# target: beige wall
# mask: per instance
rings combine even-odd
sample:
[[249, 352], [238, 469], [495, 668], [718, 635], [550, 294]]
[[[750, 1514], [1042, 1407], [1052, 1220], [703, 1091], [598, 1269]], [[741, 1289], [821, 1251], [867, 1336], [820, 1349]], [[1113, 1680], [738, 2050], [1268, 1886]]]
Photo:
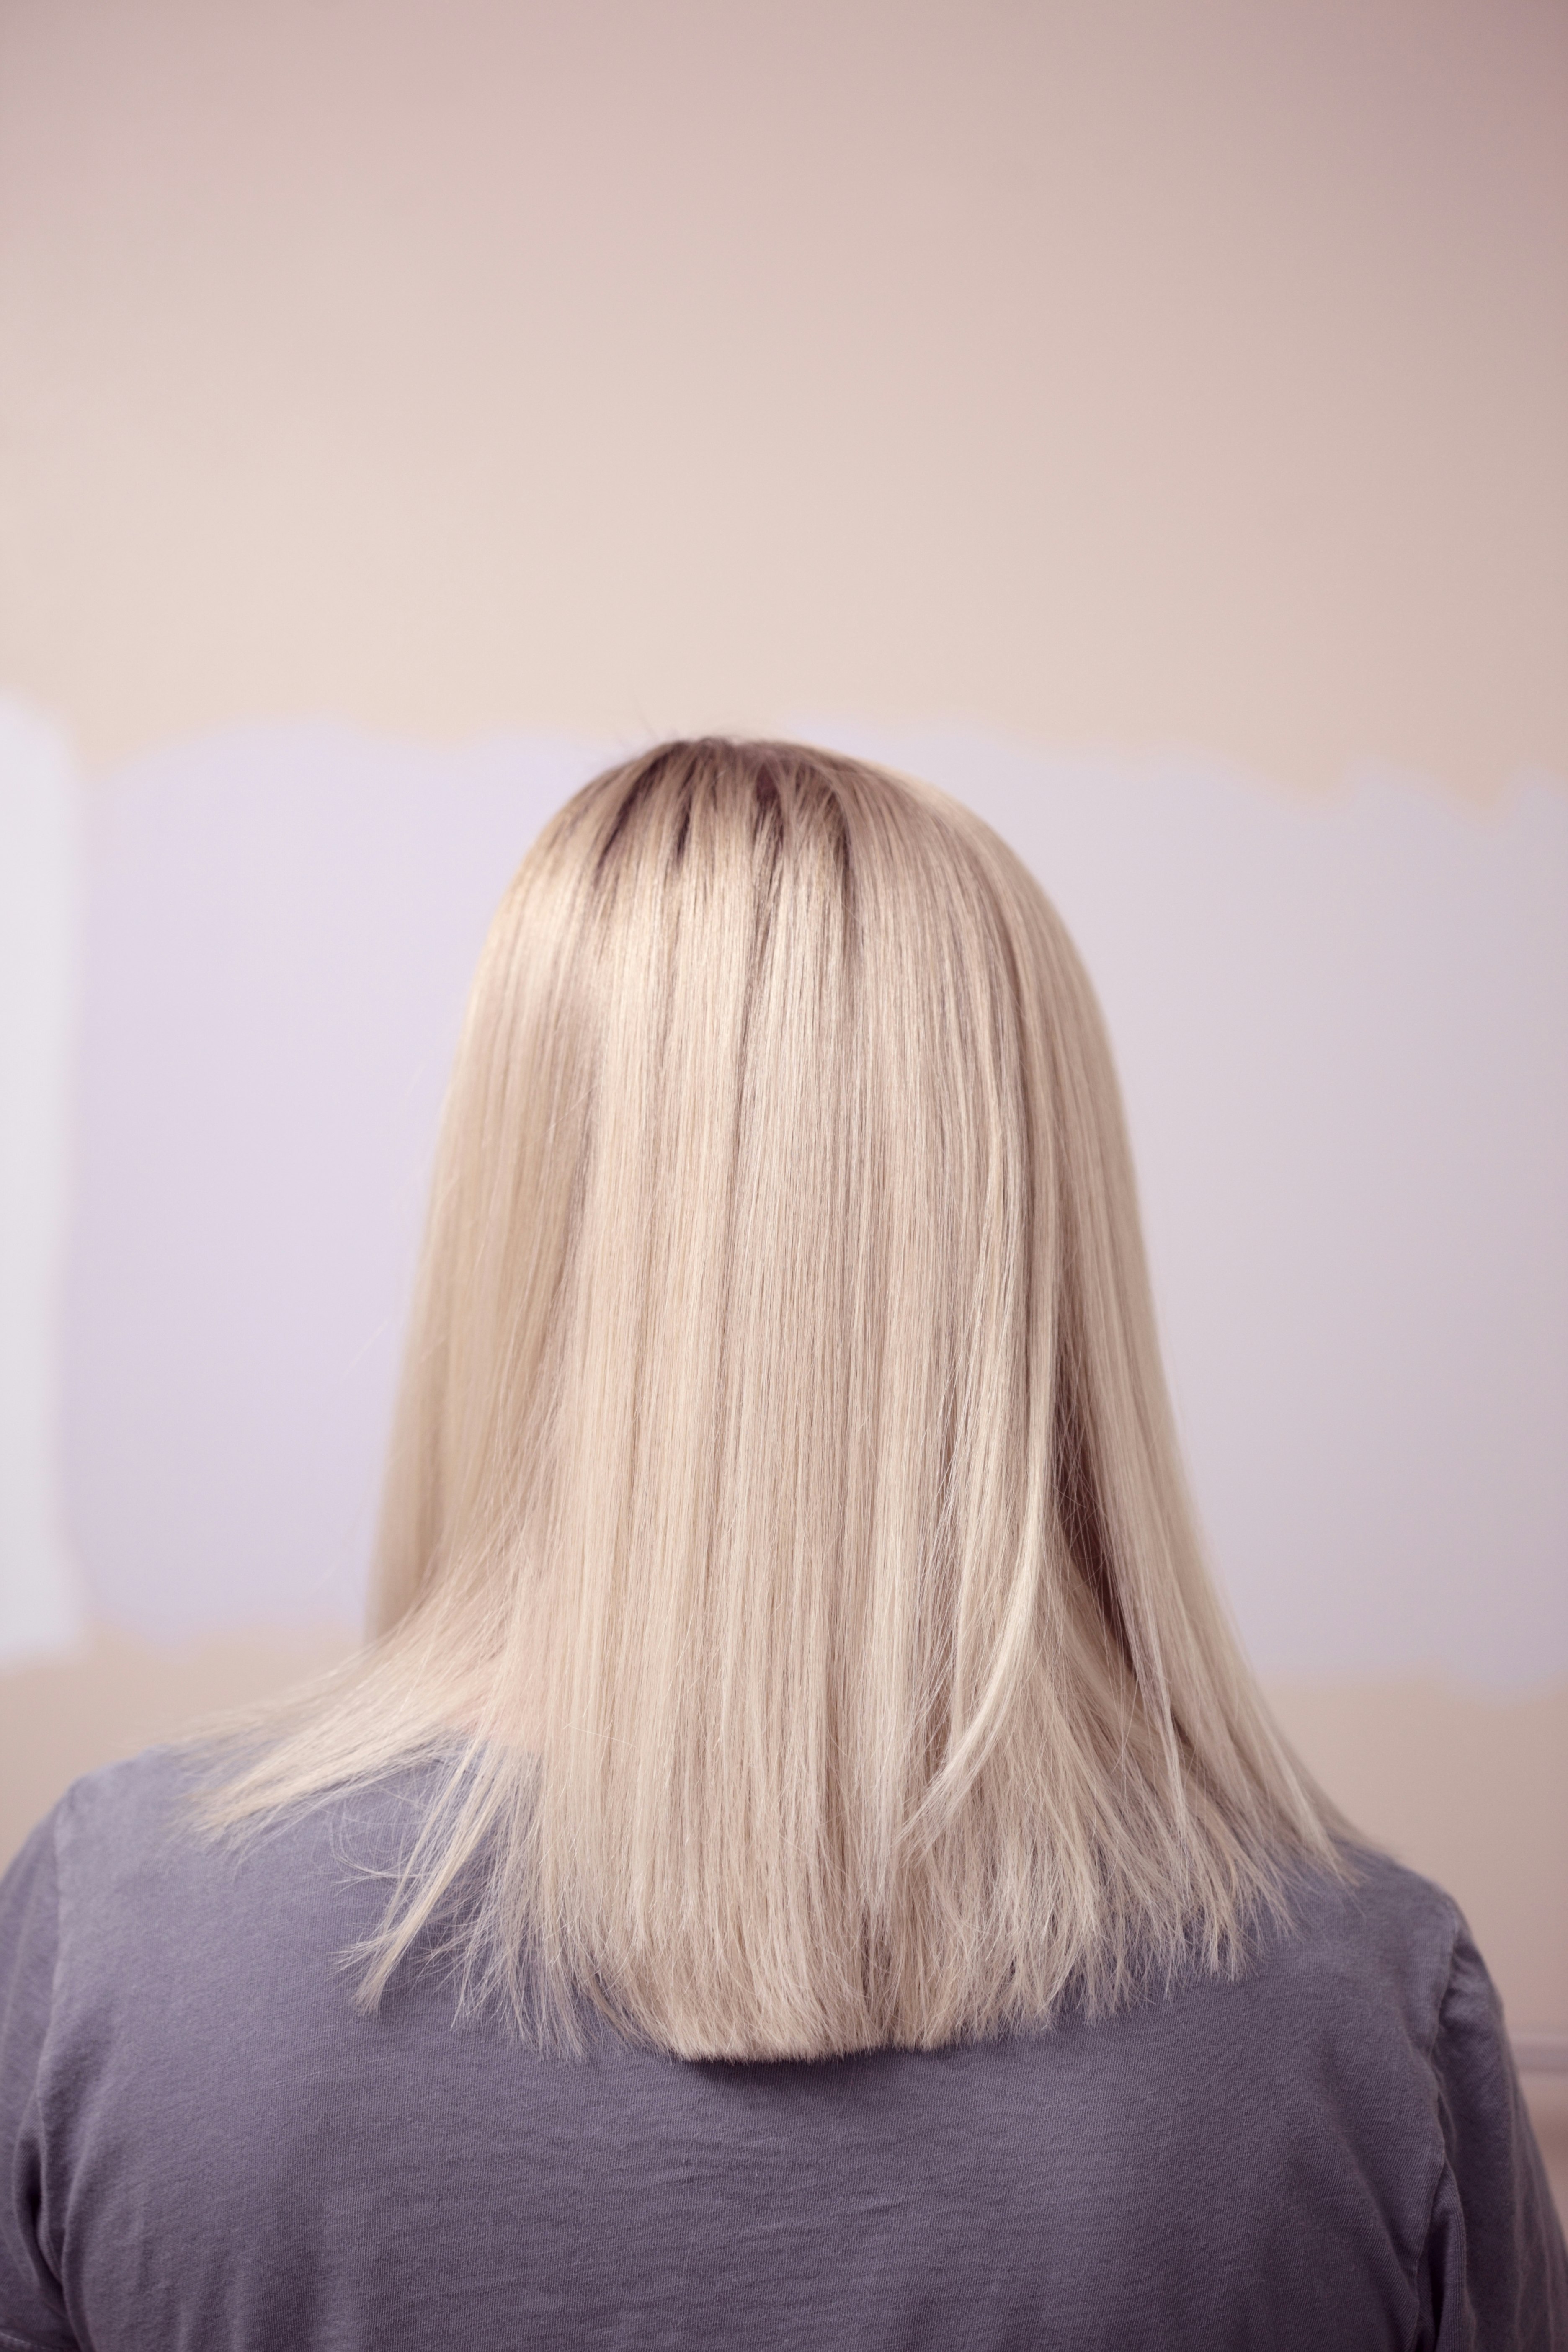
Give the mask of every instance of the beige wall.
[[1568, 16], [1545, 0], [7, 0], [0, 14], [0, 386], [5, 411], [0, 603], [5, 678], [67, 719], [91, 762], [223, 720], [324, 709], [416, 734], [556, 724], [595, 736], [830, 711], [891, 722], [955, 718], [1055, 745], [1195, 746], [1277, 779], [1323, 786], [1368, 756], [1484, 794], [1529, 762], [1568, 772]]
[[[893, 726], [962, 721], [1047, 747], [1197, 751], [1275, 784], [1325, 790], [1366, 760], [1485, 799], [1526, 767], [1568, 779], [1568, 15], [1546, 0], [1194, 0], [1191, 3], [597, 0], [549, 8], [462, 0], [3, 0], [0, 52], [0, 679], [65, 721], [90, 768], [220, 723], [326, 710], [386, 731], [457, 737], [504, 725], [625, 737], [686, 724], [766, 726], [807, 709]], [[1568, 1698], [1390, 1685], [1280, 1692], [1285, 1717], [1336, 1794], [1469, 1905], [1519, 2021], [1568, 2031]], [[73, 1771], [292, 1663], [260, 1642], [176, 1658], [104, 1633], [88, 1655], [19, 1669], [5, 1684], [0, 1837], [8, 1842]]]

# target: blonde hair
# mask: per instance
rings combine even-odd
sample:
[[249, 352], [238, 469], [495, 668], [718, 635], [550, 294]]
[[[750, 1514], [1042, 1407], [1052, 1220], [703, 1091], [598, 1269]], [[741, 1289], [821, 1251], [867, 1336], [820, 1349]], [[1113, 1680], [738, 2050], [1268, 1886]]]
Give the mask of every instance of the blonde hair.
[[438, 1928], [460, 1958], [468, 1997], [507, 1996], [530, 2031], [571, 2036], [584, 2000], [686, 2057], [805, 2058], [889, 2044], [926, 2047], [1047, 2019], [1065, 1995], [1101, 2011], [1157, 1972], [1234, 1966], [1256, 1916], [1282, 1910], [1292, 1864], [1336, 1865], [1332, 1815], [1275, 1734], [1203, 1569], [1163, 1385], [1117, 1082], [1092, 989], [1059, 920], [1021, 863], [976, 817], [927, 786], [790, 743], [668, 743], [590, 782], [546, 825], [500, 905], [473, 987], [447, 1102], [385, 1491], [371, 1645], [349, 1675], [276, 1719], [206, 1801], [209, 1822], [231, 1829], [419, 1762], [437, 1776], [360, 1988], [373, 2007], [405, 1956]]

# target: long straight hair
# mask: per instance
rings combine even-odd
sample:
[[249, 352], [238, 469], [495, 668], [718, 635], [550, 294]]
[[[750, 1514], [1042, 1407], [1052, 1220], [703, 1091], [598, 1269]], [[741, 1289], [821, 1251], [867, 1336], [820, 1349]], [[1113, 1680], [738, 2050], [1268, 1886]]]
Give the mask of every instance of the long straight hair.
[[363, 1960], [360, 1999], [374, 2007], [410, 1951], [438, 1930], [459, 1961], [467, 1999], [505, 1998], [528, 2032], [570, 2040], [586, 2005], [686, 2057], [806, 2058], [889, 2044], [925, 2047], [1047, 2020], [1065, 1995], [1100, 2011], [1163, 1971], [1235, 1967], [1258, 1916], [1284, 1914], [1293, 1868], [1338, 1865], [1334, 1817], [1275, 1733], [1203, 1569], [1163, 1379], [1123, 1119], [1102, 1022], [1080, 961], [1040, 888], [994, 834], [945, 796], [856, 761], [788, 744], [708, 740], [666, 744], [590, 782], [546, 825], [500, 905], [474, 983], [448, 1096], [385, 1487], [370, 1646], [347, 1675], [263, 1724], [205, 1801], [209, 1826], [235, 1831], [418, 1763], [428, 1769], [421, 1823]]

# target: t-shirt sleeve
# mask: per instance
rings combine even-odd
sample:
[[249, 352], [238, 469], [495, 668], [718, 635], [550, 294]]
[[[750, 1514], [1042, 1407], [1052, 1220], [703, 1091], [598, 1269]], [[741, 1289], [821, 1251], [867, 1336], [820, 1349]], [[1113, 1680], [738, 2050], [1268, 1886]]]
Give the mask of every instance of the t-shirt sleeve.
[[1425, 2339], [1439, 2352], [1568, 2352], [1568, 2253], [1507, 2037], [1499, 1997], [1468, 1933], [1460, 1927], [1433, 2051], [1447, 2159], [1435, 2200], [1427, 2244], [1423, 2298], [1429, 2322]]
[[0, 1882], [0, 2347], [41, 2347], [41, 2352], [75, 2352], [78, 2340], [69, 2326], [60, 2289], [40, 2242], [43, 2148], [37, 2078], [53, 2000], [58, 1930], [55, 1822], [52, 1814], [34, 1832]]

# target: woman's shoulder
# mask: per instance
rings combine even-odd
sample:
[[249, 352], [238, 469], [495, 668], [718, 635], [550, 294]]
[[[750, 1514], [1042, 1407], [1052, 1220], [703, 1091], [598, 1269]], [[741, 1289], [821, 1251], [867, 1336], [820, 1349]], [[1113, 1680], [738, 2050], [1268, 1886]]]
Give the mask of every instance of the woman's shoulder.
[[183, 1794], [195, 1784], [196, 1772], [192, 1752], [179, 1746], [160, 1744], [111, 1762], [79, 1777], [69, 1784], [39, 1827], [51, 1832], [59, 1853], [104, 1840], [114, 1850], [160, 1837], [178, 1811]]
[[197, 1769], [190, 1751], [176, 1747], [156, 1746], [85, 1774], [71, 1783], [30, 1833], [10, 1864], [0, 1897], [0, 1918], [42, 1879], [50, 1883], [63, 1929], [69, 1916], [84, 1905], [89, 1911], [113, 1903], [119, 1892], [165, 1877], [188, 1821], [195, 1821], [187, 1801], [197, 1786]]
[[1265, 1969], [1279, 1996], [1291, 2003], [1349, 2008], [1352, 2013], [1396, 2012], [1418, 2046], [1430, 2051], [1458, 1948], [1469, 1938], [1464, 1916], [1452, 1896], [1441, 1886], [1377, 1849], [1360, 1846], [1342, 1848], [1342, 1875], [1312, 1873], [1291, 1888], [1289, 1924], [1266, 1942]]
[[58, 1965], [58, 1991], [92, 1968], [93, 1957], [114, 1955], [113, 1977], [122, 1984], [141, 1956], [179, 1951], [194, 1958], [209, 1940], [216, 1949], [242, 1925], [265, 1934], [275, 1925], [330, 1934], [345, 1900], [357, 1915], [367, 1879], [392, 1857], [418, 1809], [415, 1783], [324, 1797], [252, 1838], [214, 1834], [204, 1827], [200, 1800], [221, 1774], [221, 1759], [198, 1747], [156, 1746], [78, 1778], [37, 1826], [0, 1883], [0, 1953], [15, 1938], [26, 1913], [36, 1940], [46, 1910]]
[[89, 1854], [100, 1882], [132, 1872], [174, 1810], [187, 1769], [178, 1749], [162, 1745], [98, 1769], [73, 1780], [22, 1842], [0, 1875], [0, 1918], [25, 1902], [35, 1906], [42, 1885], [58, 1903], [61, 1875]]
[[1305, 1874], [1290, 1890], [1288, 1918], [1262, 1930], [1232, 1975], [1190, 1979], [1149, 2027], [1173, 2066], [1189, 2078], [1219, 2069], [1239, 2097], [1260, 2097], [1276, 2110], [1282, 2128], [1314, 2115], [1335, 2135], [1385, 2134], [1398, 2117], [1406, 2145], [1440, 2162], [1445, 2077], [1456, 2067], [1478, 2067], [1503, 2077], [1511, 2070], [1501, 2005], [1459, 1906], [1443, 1887], [1384, 1853], [1361, 1846], [1342, 1851], [1342, 1873]]
[[203, 1794], [222, 1786], [235, 1768], [235, 1759], [216, 1744], [179, 1743], [157, 1745], [80, 1776], [70, 1784], [27, 1841], [51, 1840], [62, 1867], [90, 1856], [100, 1885], [187, 1860], [193, 1853], [268, 1849], [276, 1844], [310, 1843], [326, 1821], [372, 1826], [406, 1818], [430, 1785], [428, 1773], [416, 1765], [375, 1783], [342, 1791], [329, 1789], [268, 1824], [266, 1836], [215, 1839], [201, 1834]]
[[[1219, 2149], [1250, 2147], [1259, 2176], [1268, 2171], [1262, 2150], [1300, 2164], [1318, 2146], [1325, 2178], [1346, 2146], [1386, 2146], [1411, 2175], [1426, 2175], [1428, 2196], [1442, 2158], [1439, 2081], [1457, 1969], [1464, 1957], [1489, 1987], [1458, 1906], [1444, 1889], [1384, 1854], [1360, 1850], [1343, 1855], [1344, 1874], [1305, 1874], [1289, 1888], [1287, 1916], [1262, 1923], [1229, 1968], [1211, 1969], [1195, 1957], [1185, 1969], [1098, 2021], [1069, 2011], [1044, 2039], [1027, 2036], [995, 2060], [1002, 2074], [1017, 2077], [1019, 2096], [1053, 2098], [1060, 2084], [1102, 2084], [1112, 2104], [1159, 2095], [1175, 2137], [1191, 2136], [1183, 2161], [1209, 2167]], [[1506, 2048], [1493, 1994], [1489, 2028], [1495, 2045]]]

